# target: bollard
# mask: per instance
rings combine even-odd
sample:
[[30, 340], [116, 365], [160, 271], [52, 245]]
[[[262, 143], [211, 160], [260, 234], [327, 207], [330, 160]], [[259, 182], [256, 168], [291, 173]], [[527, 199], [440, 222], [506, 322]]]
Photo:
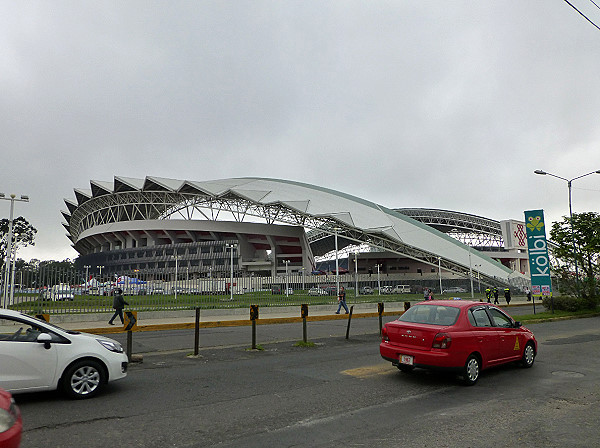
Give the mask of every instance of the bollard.
[[200, 308], [196, 306], [195, 325], [195, 333], [194, 352], [194, 356], [198, 356], [199, 352], [199, 330], [200, 312]]
[[378, 307], [379, 325], [379, 334], [381, 337], [382, 333], [382, 317], [384, 310], [384, 304], [385, 303], [381, 302], [379, 304], [378, 302]]
[[411, 306], [409, 301], [405, 301], [404, 304], [404, 311], [407, 311], [410, 307]]
[[303, 342], [307, 344], [307, 330], [306, 319], [308, 315], [308, 304], [302, 304], [301, 307], [301, 316], [303, 320]]
[[130, 363], [131, 361], [132, 363], [132, 331], [128, 329], [127, 334], [126, 354]]
[[346, 335], [346, 339], [349, 339], [349, 335], [351, 320], [353, 312], [353, 304], [350, 308], [350, 312], [349, 312], [347, 328]]
[[252, 350], [256, 349], [256, 320], [258, 319], [259, 315], [259, 309], [258, 305], [251, 305], [250, 308], [250, 317], [252, 325]]

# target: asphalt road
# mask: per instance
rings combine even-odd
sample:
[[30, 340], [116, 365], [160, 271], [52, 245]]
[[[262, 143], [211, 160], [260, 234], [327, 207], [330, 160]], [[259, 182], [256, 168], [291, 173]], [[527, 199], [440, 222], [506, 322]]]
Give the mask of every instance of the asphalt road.
[[[204, 347], [199, 358], [191, 358], [183, 351], [164, 353], [146, 352], [143, 364], [132, 365], [127, 379], [109, 385], [103, 394], [92, 400], [69, 401], [56, 392], [16, 396], [24, 418], [23, 447], [198, 447], [205, 446], [238, 447], [304, 446], [309, 447], [490, 447], [594, 447], [600, 439], [600, 380], [600, 317], [530, 325], [540, 343], [538, 356], [532, 370], [510, 365], [484, 372], [475, 387], [463, 387], [451, 376], [418, 371], [405, 375], [379, 357], [377, 332], [352, 335], [348, 341], [342, 336], [309, 339], [319, 343], [313, 348], [295, 348], [291, 335], [286, 342], [266, 344], [264, 351], [250, 351], [227, 341], [232, 335], [215, 328], [202, 338], [226, 341], [220, 347]], [[172, 339], [166, 332], [159, 332], [148, 344], [153, 349], [160, 345], [156, 339]], [[336, 333], [340, 330], [328, 322], [329, 333]], [[316, 325], [308, 331], [317, 333]]]

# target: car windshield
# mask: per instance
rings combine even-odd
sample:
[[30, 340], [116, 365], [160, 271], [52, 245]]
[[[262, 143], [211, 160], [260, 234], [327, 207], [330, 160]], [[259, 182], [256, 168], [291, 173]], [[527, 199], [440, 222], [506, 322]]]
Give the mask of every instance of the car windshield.
[[424, 305], [416, 305], [408, 309], [398, 320], [402, 322], [407, 322], [447, 326], [453, 325], [456, 321], [460, 311], [458, 308], [440, 305]]

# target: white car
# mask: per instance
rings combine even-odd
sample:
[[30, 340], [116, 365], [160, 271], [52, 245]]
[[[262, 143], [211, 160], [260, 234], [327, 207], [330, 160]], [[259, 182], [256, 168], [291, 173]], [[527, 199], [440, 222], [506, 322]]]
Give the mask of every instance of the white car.
[[466, 293], [467, 291], [467, 290], [461, 287], [450, 287], [448, 288], [443, 290], [443, 293]]
[[313, 287], [308, 291], [308, 295], [313, 296], [317, 296], [328, 295], [327, 291], [321, 288]]
[[66, 330], [24, 314], [12, 310], [0, 309], [0, 387], [15, 393], [62, 389], [69, 397], [77, 399], [90, 398], [96, 395], [107, 382], [124, 378], [127, 374], [128, 359], [121, 345], [116, 341], [106, 337]]

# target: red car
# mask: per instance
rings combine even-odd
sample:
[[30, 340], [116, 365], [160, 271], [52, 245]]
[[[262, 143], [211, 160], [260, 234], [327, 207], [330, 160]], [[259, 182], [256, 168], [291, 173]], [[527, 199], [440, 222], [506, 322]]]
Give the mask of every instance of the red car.
[[13, 399], [10, 393], [0, 388], [0, 447], [5, 448], [18, 448], [21, 440], [22, 426], [22, 421], [20, 412]]
[[382, 341], [380, 345], [380, 355], [404, 372], [410, 372], [416, 367], [430, 369], [446, 369], [457, 373], [462, 376], [465, 384], [472, 385], [476, 383], [482, 370], [501, 364], [518, 361], [525, 367], [532, 367], [537, 353], [537, 342], [532, 332], [497, 307], [486, 303], [460, 300], [434, 300], [419, 303], [409, 309], [395, 321], [386, 324], [382, 330]]

